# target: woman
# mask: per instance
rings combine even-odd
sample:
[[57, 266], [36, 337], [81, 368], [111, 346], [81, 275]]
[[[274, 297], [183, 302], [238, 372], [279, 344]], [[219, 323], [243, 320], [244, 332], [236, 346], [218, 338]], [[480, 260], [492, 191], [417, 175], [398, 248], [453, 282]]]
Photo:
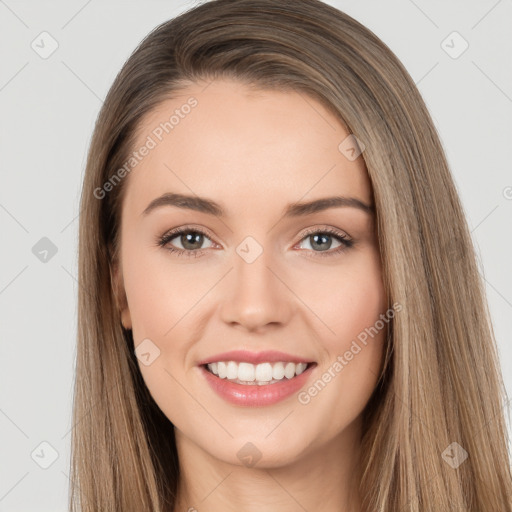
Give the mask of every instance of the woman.
[[434, 125], [413, 81], [395, 56], [373, 33], [345, 14], [316, 0], [211, 0], [156, 28], [129, 58], [111, 88], [99, 116], [91, 144], [82, 194], [79, 257], [79, 325], [73, 438], [71, 506], [73, 510], [172, 511], [184, 510], [471, 511], [512, 510], [512, 483], [503, 408], [505, 396], [490, 321], [466, 221]]

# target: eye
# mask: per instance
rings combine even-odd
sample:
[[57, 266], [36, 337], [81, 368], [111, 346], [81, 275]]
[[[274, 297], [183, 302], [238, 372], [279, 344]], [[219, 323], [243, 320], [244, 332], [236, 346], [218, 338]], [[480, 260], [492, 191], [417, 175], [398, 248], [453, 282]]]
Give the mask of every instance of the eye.
[[[334, 256], [350, 248], [354, 245], [354, 241], [345, 234], [332, 228], [326, 228], [321, 230], [317, 229], [308, 231], [301, 241], [306, 241], [308, 242], [313, 253], [313, 257], [317, 257]], [[332, 239], [335, 239], [339, 245], [331, 250], [332, 243]]]
[[[210, 240], [210, 239], [204, 231], [198, 228], [183, 227], [185, 228], [179, 228], [165, 234], [157, 240], [159, 246], [164, 247], [172, 253], [175, 253], [179, 256], [183, 255], [196, 257], [202, 254], [203, 250], [201, 247], [205, 239]], [[177, 248], [170, 243], [173, 239], [177, 239], [177, 242], [182, 246]]]

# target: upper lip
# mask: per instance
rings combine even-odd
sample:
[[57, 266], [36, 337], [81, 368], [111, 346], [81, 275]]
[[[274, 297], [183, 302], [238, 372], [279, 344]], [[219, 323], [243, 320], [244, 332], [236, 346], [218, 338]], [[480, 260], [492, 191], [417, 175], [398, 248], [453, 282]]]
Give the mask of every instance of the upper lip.
[[252, 352], [245, 350], [234, 350], [214, 355], [199, 362], [198, 365], [207, 365], [205, 364], [221, 361], [225, 361], [246, 362], [254, 364], [269, 362], [280, 362], [307, 363], [314, 362], [309, 359], [278, 351], [269, 350], [269, 351]]

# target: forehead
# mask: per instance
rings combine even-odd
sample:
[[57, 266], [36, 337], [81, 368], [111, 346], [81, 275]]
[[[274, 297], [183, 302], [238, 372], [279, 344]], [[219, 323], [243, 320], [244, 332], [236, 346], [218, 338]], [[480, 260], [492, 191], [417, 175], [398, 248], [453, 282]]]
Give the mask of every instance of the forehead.
[[145, 154], [129, 173], [125, 201], [130, 208], [141, 212], [152, 199], [166, 192], [180, 192], [215, 198], [224, 205], [243, 203], [244, 209], [253, 206], [260, 212], [270, 200], [282, 204], [336, 193], [354, 196], [367, 203], [371, 203], [371, 187], [362, 156], [351, 162], [338, 147], [349, 135], [338, 120], [321, 103], [301, 92], [268, 90], [255, 90], [241, 83], [228, 80], [216, 80], [209, 84], [192, 83], [161, 103], [142, 120], [139, 126], [134, 151], [146, 146]]

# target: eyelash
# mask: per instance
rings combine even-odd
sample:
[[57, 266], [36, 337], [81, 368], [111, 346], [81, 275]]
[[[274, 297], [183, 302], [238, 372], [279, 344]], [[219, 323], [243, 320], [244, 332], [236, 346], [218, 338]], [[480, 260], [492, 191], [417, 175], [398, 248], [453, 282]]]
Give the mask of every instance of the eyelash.
[[[193, 228], [185, 226], [171, 231], [157, 238], [157, 245], [164, 248], [170, 252], [178, 256], [193, 257], [200, 257], [205, 250], [204, 249], [194, 250], [188, 250], [178, 249], [171, 246], [166, 247], [168, 243], [179, 235], [186, 233], [200, 234], [210, 239], [210, 235], [200, 228]], [[305, 233], [299, 242], [313, 234], [327, 234], [341, 242], [341, 246], [333, 250], [323, 251], [308, 251], [315, 253], [315, 257], [328, 257], [337, 255], [345, 251], [354, 245], [354, 241], [347, 236], [332, 228], [327, 228], [323, 229], [311, 229]]]

